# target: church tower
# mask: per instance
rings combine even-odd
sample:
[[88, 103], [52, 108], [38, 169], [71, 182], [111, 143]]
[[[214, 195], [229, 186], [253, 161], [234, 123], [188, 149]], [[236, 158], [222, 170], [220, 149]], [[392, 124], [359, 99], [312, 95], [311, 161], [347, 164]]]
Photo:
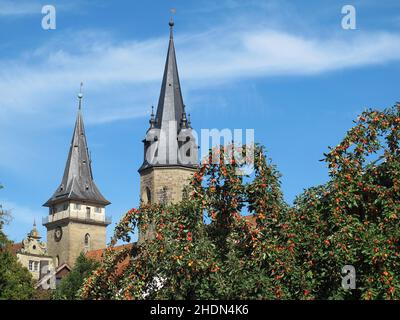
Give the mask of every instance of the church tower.
[[149, 128], [144, 139], [144, 160], [142, 165], [139, 170], [140, 176], [140, 183], [141, 201], [145, 203], [172, 203], [182, 201], [183, 189], [196, 169], [198, 158], [198, 149], [192, 129], [190, 120], [186, 112], [183, 101], [178, 72], [175, 51], [173, 35], [173, 29], [174, 23], [171, 19], [169, 23], [170, 29], [170, 38], [159, 100], [157, 108], [156, 114], [152, 111]]
[[182, 200], [184, 186], [186, 185], [196, 169], [198, 158], [198, 149], [191, 125], [190, 119], [186, 112], [182, 96], [178, 73], [173, 36], [173, 29], [174, 23], [171, 19], [169, 23], [170, 29], [170, 35], [167, 55], [159, 99], [156, 114], [152, 111], [149, 128], [143, 141], [144, 145], [144, 160], [142, 165], [139, 169], [140, 177], [140, 183], [141, 201], [144, 203], [173, 203]]
[[80, 253], [90, 250], [102, 249], [106, 247], [106, 228], [110, 223], [110, 219], [105, 216], [105, 207], [111, 203], [102, 196], [94, 181], [92, 172], [91, 161], [88, 149], [81, 109], [83, 94], [80, 92], [78, 96], [79, 102], [79, 106], [75, 126], [68, 157], [61, 183], [52, 196], [44, 205], [49, 208], [49, 215], [44, 219], [43, 224], [47, 229], [47, 243], [48, 255], [53, 257], [56, 267], [65, 263], [72, 267]]

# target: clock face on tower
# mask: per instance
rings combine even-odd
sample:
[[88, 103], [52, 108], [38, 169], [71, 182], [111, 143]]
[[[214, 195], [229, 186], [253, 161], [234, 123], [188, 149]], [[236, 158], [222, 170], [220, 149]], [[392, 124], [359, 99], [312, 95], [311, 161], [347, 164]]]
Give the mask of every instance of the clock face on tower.
[[55, 241], [57, 241], [57, 242], [61, 240], [62, 236], [62, 229], [61, 227], [57, 227], [55, 230], [54, 235]]

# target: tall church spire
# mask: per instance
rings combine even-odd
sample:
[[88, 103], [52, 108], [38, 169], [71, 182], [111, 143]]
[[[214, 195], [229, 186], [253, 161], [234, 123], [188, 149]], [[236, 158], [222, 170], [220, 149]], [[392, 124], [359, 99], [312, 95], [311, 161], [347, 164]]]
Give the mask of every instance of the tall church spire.
[[183, 112], [183, 101], [180, 84], [177, 65], [174, 42], [173, 35], [173, 31], [174, 23], [172, 18], [169, 23], [170, 29], [170, 36], [164, 72], [156, 115], [156, 121], [159, 128], [166, 126], [169, 121], [176, 121], [179, 125]]
[[[171, 18], [169, 22], [170, 33], [169, 42], [163, 76], [159, 98], [155, 118], [151, 117], [150, 122], [150, 127], [144, 140], [145, 146], [145, 159], [139, 171], [155, 166], [181, 166], [192, 167], [197, 164], [197, 148], [191, 127], [188, 122], [182, 96], [175, 51], [173, 30], [174, 26], [174, 22]], [[182, 148], [183, 144], [186, 147]]]
[[76, 200], [87, 201], [98, 204], [105, 205], [111, 204], [102, 195], [94, 182], [91, 165], [91, 161], [88, 149], [81, 108], [83, 96], [82, 91], [82, 83], [81, 85], [81, 89], [78, 95], [78, 111], [73, 135], [67, 161], [61, 183], [53, 195], [43, 206], [51, 207], [54, 204], [68, 200]]

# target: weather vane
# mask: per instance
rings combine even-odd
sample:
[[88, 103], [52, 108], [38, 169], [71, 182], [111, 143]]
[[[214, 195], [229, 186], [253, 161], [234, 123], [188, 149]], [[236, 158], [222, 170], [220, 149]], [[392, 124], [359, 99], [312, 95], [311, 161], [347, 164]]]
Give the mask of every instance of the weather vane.
[[170, 20], [170, 24], [172, 27], [173, 23], [173, 17], [176, 13], [176, 9], [175, 8], [171, 8], [170, 11], [171, 15]]

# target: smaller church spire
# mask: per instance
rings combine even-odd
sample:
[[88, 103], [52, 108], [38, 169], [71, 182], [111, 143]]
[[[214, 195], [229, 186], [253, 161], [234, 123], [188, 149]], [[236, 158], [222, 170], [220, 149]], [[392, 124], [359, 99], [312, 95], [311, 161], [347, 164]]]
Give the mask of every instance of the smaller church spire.
[[93, 179], [91, 163], [91, 157], [89, 153], [85, 132], [82, 113], [81, 110], [83, 94], [82, 93], [82, 88], [83, 84], [81, 82], [81, 88], [78, 95], [79, 103], [79, 109], [77, 113], [76, 121], [66, 165], [64, 170], [64, 174], [61, 183], [52, 196], [43, 206], [51, 207], [55, 204], [65, 201], [87, 201], [96, 204], [107, 206], [110, 202], [105, 199], [97, 187]]
[[40, 237], [36, 227], [36, 222], [34, 217], [33, 227], [31, 231], [28, 235], [28, 237], [38, 239], [40, 239]]

